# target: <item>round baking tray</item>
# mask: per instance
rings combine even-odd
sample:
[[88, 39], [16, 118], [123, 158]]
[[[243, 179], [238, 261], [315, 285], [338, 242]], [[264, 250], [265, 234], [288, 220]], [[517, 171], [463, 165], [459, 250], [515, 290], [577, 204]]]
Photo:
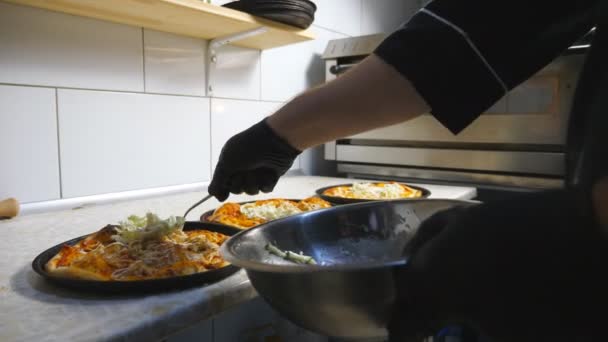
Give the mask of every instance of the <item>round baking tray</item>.
[[[377, 201], [403, 200], [407, 200], [409, 198], [389, 199], [385, 199], [381, 200], [375, 199], [358, 199], [346, 198], [324, 195], [323, 192], [331, 188], [342, 186], [352, 186], [354, 183], [349, 183], [347, 184], [339, 184], [320, 188], [316, 190], [316, 194], [321, 198], [333, 204], [347, 204], [368, 202]], [[413, 200], [426, 198], [430, 196], [431, 194], [430, 190], [419, 186], [415, 186], [404, 183], [398, 183], [404, 185], [422, 192], [422, 196], [409, 199]], [[379, 182], [371, 182], [374, 183], [381, 183]]]
[[[46, 263], [59, 252], [64, 244], [73, 245], [87, 237], [89, 235], [86, 235], [63, 242], [50, 248], [41, 253], [32, 261], [32, 269], [47, 281], [59, 286], [75, 290], [99, 293], [130, 293], [155, 292], [168, 291], [198, 286], [202, 286], [222, 279], [236, 272], [240, 269], [233, 265], [228, 265], [219, 269], [182, 276], [147, 280], [125, 281], [102, 281], [79, 279], [75, 279], [54, 275], [48, 272], [45, 267]], [[200, 222], [187, 221], [184, 226], [183, 231], [196, 230], [206, 230], [220, 233], [225, 235], [232, 236], [242, 231], [233, 227], [210, 225]]]

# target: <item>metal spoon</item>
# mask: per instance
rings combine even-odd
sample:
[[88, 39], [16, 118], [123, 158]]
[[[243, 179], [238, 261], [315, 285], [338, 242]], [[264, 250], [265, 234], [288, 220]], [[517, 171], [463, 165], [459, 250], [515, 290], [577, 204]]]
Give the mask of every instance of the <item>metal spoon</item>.
[[196, 207], [198, 206], [212, 197], [213, 197], [212, 195], [208, 194], [208, 195], [204, 197], [204, 198], [197, 202], [188, 209], [185, 213], [183, 217], [185, 221], [187, 214]]

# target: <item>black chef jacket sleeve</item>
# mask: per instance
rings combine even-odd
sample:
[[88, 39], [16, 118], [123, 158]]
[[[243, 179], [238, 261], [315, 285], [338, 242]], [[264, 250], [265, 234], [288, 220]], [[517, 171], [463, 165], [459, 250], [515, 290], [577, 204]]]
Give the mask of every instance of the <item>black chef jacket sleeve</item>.
[[593, 27], [593, 12], [599, 0], [558, 1], [552, 0], [501, 0], [497, 1], [481, 0], [435, 0], [422, 9], [407, 23], [384, 40], [374, 53], [397, 70], [409, 80], [431, 108], [431, 114], [456, 135], [513, 88], [524, 81], [550, 62]]

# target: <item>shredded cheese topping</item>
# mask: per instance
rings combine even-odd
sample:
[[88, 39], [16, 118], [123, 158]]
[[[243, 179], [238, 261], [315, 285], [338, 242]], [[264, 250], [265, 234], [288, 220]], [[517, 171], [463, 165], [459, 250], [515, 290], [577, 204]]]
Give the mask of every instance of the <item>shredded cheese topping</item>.
[[303, 212], [294, 203], [287, 201], [283, 201], [276, 203], [265, 203], [261, 205], [257, 205], [256, 203], [249, 203], [241, 205], [240, 210], [245, 216], [251, 219], [256, 218], [260, 218], [267, 221], [273, 220], [297, 214]]
[[208, 222], [215, 222], [244, 229], [246, 229], [280, 218], [318, 209], [331, 207], [330, 203], [318, 197], [310, 197], [298, 201], [278, 198], [272, 199], [259, 200], [254, 202], [243, 204], [229, 202], [225, 203], [214, 211], [210, 216], [201, 219]]
[[347, 186], [339, 186], [328, 189], [324, 191], [325, 195], [337, 197], [358, 199], [381, 200], [385, 200], [407, 198], [413, 198], [422, 197], [422, 192], [421, 191], [396, 182], [378, 183], [364, 183], [360, 182]]
[[395, 199], [404, 197], [405, 192], [404, 188], [398, 184], [394, 183], [388, 183], [381, 186], [376, 185], [372, 183], [355, 183], [352, 187], [353, 194], [358, 197], [364, 198], [385, 199]]

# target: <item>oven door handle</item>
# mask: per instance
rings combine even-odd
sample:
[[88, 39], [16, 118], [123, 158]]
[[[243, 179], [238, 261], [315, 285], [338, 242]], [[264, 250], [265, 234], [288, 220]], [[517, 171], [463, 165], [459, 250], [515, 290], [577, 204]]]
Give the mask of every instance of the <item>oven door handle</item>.
[[355, 66], [357, 64], [343, 64], [341, 65], [334, 65], [330, 67], [329, 72], [334, 75], [339, 75], [345, 72]]

